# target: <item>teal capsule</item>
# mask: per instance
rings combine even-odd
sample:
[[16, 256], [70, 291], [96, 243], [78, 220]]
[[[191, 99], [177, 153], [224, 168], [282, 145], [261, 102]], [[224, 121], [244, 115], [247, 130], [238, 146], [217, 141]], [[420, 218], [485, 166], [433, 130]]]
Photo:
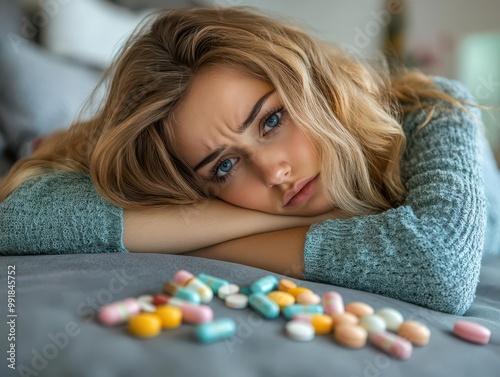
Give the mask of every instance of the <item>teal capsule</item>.
[[221, 286], [229, 285], [229, 281], [216, 277], [202, 273], [198, 275], [197, 276], [197, 277], [211, 288], [214, 294], [218, 295], [218, 291]]
[[274, 276], [273, 275], [269, 275], [267, 276], [262, 278], [256, 281], [251, 285], [251, 289], [252, 293], [259, 293], [266, 294], [276, 289], [279, 283], [278, 279]]
[[239, 293], [248, 296], [252, 293], [250, 287], [241, 287]]
[[284, 317], [288, 320], [292, 319], [294, 315], [299, 314], [322, 314], [324, 313], [324, 309], [322, 305], [310, 305], [292, 304], [294, 305], [290, 305], [283, 308], [283, 313]]
[[204, 343], [211, 343], [220, 340], [232, 337], [236, 331], [236, 327], [235, 323], [232, 319], [228, 318], [221, 318], [212, 322], [206, 323], [201, 324], [196, 327], [196, 335], [199, 340]]
[[197, 305], [201, 303], [201, 297], [199, 293], [192, 289], [184, 287], [174, 282], [167, 282], [164, 286], [164, 292], [174, 297], [184, 300]]
[[264, 317], [268, 319], [274, 319], [278, 317], [280, 312], [279, 306], [272, 300], [264, 294], [260, 293], [254, 293], [249, 296], [248, 301], [250, 306]]

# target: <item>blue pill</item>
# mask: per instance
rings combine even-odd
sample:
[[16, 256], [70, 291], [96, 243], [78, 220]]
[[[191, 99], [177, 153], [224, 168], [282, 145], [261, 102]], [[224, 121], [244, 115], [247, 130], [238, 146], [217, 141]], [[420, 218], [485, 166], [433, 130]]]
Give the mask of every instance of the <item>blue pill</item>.
[[252, 293], [250, 287], [241, 287], [239, 293], [248, 296]]
[[176, 297], [190, 302], [194, 304], [200, 304], [201, 302], [201, 296], [195, 291], [191, 289], [185, 288], [178, 288], [174, 295], [174, 297]]
[[216, 277], [202, 273], [198, 275], [197, 276], [197, 277], [211, 288], [214, 294], [218, 295], [218, 291], [221, 286], [225, 286], [230, 284], [229, 281]]
[[283, 313], [284, 317], [288, 320], [292, 319], [294, 315], [299, 314], [323, 314], [324, 310], [324, 309], [322, 305], [310, 305], [292, 304], [294, 305], [290, 305], [283, 308]]
[[272, 300], [264, 294], [260, 293], [253, 293], [248, 298], [250, 306], [264, 317], [268, 319], [274, 319], [278, 317], [280, 312], [279, 306]]
[[269, 275], [267, 276], [262, 278], [256, 281], [251, 285], [251, 289], [252, 293], [259, 293], [266, 294], [272, 291], [277, 289], [279, 283], [278, 279], [274, 276], [273, 275]]
[[232, 337], [236, 331], [236, 327], [235, 323], [232, 319], [228, 318], [221, 318], [212, 322], [201, 324], [196, 327], [196, 335], [199, 340], [204, 343], [210, 343], [218, 341], [224, 339]]

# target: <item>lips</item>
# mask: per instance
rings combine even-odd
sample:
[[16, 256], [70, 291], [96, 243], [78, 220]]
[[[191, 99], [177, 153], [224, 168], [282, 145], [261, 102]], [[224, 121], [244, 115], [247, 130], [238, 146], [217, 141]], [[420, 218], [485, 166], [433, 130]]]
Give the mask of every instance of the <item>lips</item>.
[[297, 183], [293, 189], [285, 193], [284, 198], [284, 206], [286, 206], [294, 196], [302, 190], [302, 188], [317, 177], [317, 174], [316, 176], [301, 181]]

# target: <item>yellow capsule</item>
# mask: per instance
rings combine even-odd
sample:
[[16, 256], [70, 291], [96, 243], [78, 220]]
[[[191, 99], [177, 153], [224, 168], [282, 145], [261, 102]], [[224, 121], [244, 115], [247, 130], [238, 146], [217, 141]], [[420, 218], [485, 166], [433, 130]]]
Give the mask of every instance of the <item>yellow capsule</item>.
[[158, 307], [155, 314], [159, 317], [161, 321], [161, 325], [163, 329], [171, 329], [179, 327], [182, 321], [182, 312], [180, 308], [174, 306], [168, 305], [163, 305]]
[[149, 338], [156, 336], [160, 333], [161, 329], [161, 322], [160, 318], [154, 313], [142, 313], [131, 318], [128, 323], [128, 332], [136, 337]]
[[281, 279], [279, 282], [278, 289], [279, 291], [288, 292], [289, 289], [297, 287], [297, 286], [293, 281], [286, 279]]
[[280, 310], [287, 306], [295, 304], [295, 300], [294, 296], [286, 292], [280, 291], [272, 291], [267, 294], [267, 296], [277, 304], [280, 308]]
[[289, 289], [288, 292], [296, 298], [302, 293], [313, 293], [310, 289], [303, 287], [295, 287]]

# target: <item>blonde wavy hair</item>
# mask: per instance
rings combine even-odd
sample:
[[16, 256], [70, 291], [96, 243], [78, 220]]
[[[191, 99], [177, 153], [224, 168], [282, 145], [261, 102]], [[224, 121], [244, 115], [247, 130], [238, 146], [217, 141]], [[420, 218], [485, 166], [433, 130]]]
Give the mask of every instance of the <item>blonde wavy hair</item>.
[[404, 70], [392, 75], [380, 67], [373, 67], [350, 55], [335, 45], [318, 40], [302, 29], [285, 21], [271, 18], [251, 7], [161, 10], [147, 17], [122, 47], [87, 103], [87, 107], [94, 101], [99, 87], [106, 87], [106, 96], [91, 120], [77, 121], [67, 130], [50, 136], [32, 156], [18, 161], [0, 184], [0, 203], [27, 179], [55, 171], [71, 171], [89, 175], [99, 194], [112, 203], [123, 208], [137, 208], [196, 203], [211, 196], [203, 181], [177, 152], [172, 127], [172, 117], [197, 74], [204, 69], [224, 66], [236, 69], [254, 78], [268, 82], [277, 92], [294, 122], [315, 145], [322, 161], [322, 182], [331, 202], [341, 211], [349, 215], [376, 213], [402, 204], [407, 194], [400, 175], [400, 161], [406, 143], [401, 124], [404, 114], [425, 108], [427, 99], [441, 99], [452, 103], [457, 102], [439, 90], [427, 76], [417, 71]]

